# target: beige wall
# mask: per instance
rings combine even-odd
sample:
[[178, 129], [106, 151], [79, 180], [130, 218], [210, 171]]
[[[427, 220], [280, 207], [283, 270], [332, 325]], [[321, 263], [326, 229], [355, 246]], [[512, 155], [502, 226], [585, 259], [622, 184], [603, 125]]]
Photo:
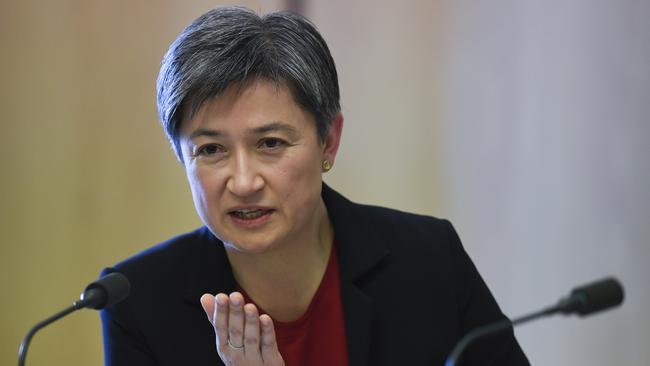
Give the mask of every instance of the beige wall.
[[[160, 241], [199, 225], [180, 165], [176, 161], [158, 123], [155, 105], [155, 82], [161, 57], [177, 33], [194, 18], [216, 4], [211, 1], [20, 1], [2, 2], [0, 10], [1, 43], [0, 152], [3, 157], [0, 184], [0, 227], [3, 237], [0, 246], [0, 283], [3, 295], [0, 316], [0, 365], [15, 364], [18, 344], [31, 325], [72, 302], [87, 283], [95, 278], [102, 268]], [[102, 365], [101, 333], [98, 315], [95, 311], [82, 311], [41, 331], [34, 339], [27, 362], [31, 365]], [[254, 9], [268, 10], [274, 4], [251, 1], [247, 4]]]
[[441, 51], [444, 45], [445, 15], [446, 3], [431, 1], [416, 1], [407, 6], [397, 1], [378, 1], [366, 0], [353, 2], [337, 1], [311, 1], [306, 9], [307, 14], [317, 25], [327, 40], [338, 68], [341, 89], [342, 109], [345, 119], [342, 147], [336, 168], [324, 179], [358, 201], [383, 205], [421, 213], [443, 215], [445, 197], [439, 170], [445, 159], [442, 136], [439, 132], [444, 105], [440, 85], [445, 61]]
[[[515, 316], [553, 301], [575, 284], [607, 274], [618, 274], [629, 288], [625, 308], [586, 321], [554, 320], [518, 330], [518, 335], [534, 364], [648, 364], [649, 296], [643, 295], [648, 272], [650, 177], [647, 169], [650, 84], [648, 6], [641, 3], [579, 0], [566, 7], [540, 0], [504, 0], [482, 4], [466, 0], [414, 1], [310, 1], [305, 10], [327, 39], [339, 69], [345, 125], [340, 157], [326, 180], [354, 200], [452, 218], [469, 252], [507, 313]], [[0, 283], [3, 295], [0, 317], [0, 364], [14, 364], [19, 341], [31, 325], [70, 303], [100, 269], [160, 241], [199, 225], [182, 172], [156, 120], [154, 84], [160, 60], [169, 43], [188, 22], [217, 3], [205, 1], [22, 1], [0, 2], [0, 81], [0, 156], [4, 156], [0, 182]], [[97, 313], [85, 310], [43, 330], [32, 343], [29, 365], [90, 365], [102, 363], [100, 326]], [[262, 12], [278, 7], [280, 0], [245, 3]]]

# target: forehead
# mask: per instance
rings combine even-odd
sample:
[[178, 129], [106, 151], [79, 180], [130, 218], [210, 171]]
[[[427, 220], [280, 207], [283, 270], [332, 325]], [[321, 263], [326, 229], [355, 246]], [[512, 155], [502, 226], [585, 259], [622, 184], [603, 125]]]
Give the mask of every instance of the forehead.
[[313, 115], [297, 104], [290, 89], [284, 84], [266, 80], [257, 80], [247, 83], [233, 84], [222, 93], [204, 102], [194, 113], [186, 112], [182, 115], [180, 132], [182, 136], [189, 136], [197, 129], [213, 128], [226, 130], [242, 128], [254, 128], [262, 124], [281, 122], [293, 125], [296, 129], [315, 128], [315, 122]]

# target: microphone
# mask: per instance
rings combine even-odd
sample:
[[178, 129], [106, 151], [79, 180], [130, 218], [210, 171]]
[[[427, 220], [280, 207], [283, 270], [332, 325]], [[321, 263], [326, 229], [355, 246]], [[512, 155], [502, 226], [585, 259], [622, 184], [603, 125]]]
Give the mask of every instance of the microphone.
[[23, 366], [25, 362], [27, 351], [32, 338], [37, 331], [46, 326], [70, 313], [83, 308], [102, 309], [107, 306], [117, 303], [125, 299], [128, 295], [130, 291], [130, 283], [126, 277], [119, 273], [115, 272], [107, 275], [89, 284], [81, 295], [79, 300], [73, 302], [71, 306], [38, 323], [30, 329], [20, 345], [18, 365]]
[[566, 315], [577, 313], [582, 317], [622, 304], [624, 297], [624, 293], [622, 285], [615, 278], [607, 278], [602, 280], [573, 289], [569, 296], [560, 300], [557, 305], [558, 311]]
[[130, 283], [126, 277], [120, 273], [116, 272], [113, 272], [88, 285], [85, 289], [80, 298], [80, 300], [75, 302], [78, 308], [82, 308], [86, 307], [98, 310], [102, 309], [107, 306], [117, 303], [125, 299], [128, 295], [130, 291]]
[[490, 334], [498, 332], [535, 319], [559, 313], [568, 315], [576, 313], [582, 317], [605, 310], [622, 304], [624, 297], [624, 291], [622, 286], [618, 280], [612, 277], [608, 277], [573, 289], [569, 295], [563, 298], [555, 305], [533, 313], [519, 317], [511, 321], [506, 319], [483, 326], [475, 329], [466, 334], [456, 345], [445, 362], [445, 366], [454, 366], [465, 348], [475, 340]]

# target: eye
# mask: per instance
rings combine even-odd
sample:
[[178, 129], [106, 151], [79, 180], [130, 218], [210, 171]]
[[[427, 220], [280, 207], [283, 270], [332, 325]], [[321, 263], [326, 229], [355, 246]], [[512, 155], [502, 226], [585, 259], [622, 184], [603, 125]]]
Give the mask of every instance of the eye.
[[287, 143], [280, 139], [276, 138], [264, 138], [259, 142], [258, 146], [259, 148], [269, 150], [273, 150], [285, 145]]
[[200, 146], [197, 150], [196, 149], [195, 156], [212, 156], [218, 153], [223, 152], [226, 150], [220, 145], [212, 143], [209, 144], [207, 144]]

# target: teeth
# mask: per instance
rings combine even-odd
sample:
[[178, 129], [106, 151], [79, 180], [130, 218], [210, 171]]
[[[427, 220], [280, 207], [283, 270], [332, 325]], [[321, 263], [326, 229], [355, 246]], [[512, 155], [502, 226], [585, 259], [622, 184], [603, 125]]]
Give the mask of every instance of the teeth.
[[265, 212], [261, 210], [239, 210], [234, 212], [235, 215], [241, 218], [248, 219], [252, 219], [257, 218], [262, 216]]

